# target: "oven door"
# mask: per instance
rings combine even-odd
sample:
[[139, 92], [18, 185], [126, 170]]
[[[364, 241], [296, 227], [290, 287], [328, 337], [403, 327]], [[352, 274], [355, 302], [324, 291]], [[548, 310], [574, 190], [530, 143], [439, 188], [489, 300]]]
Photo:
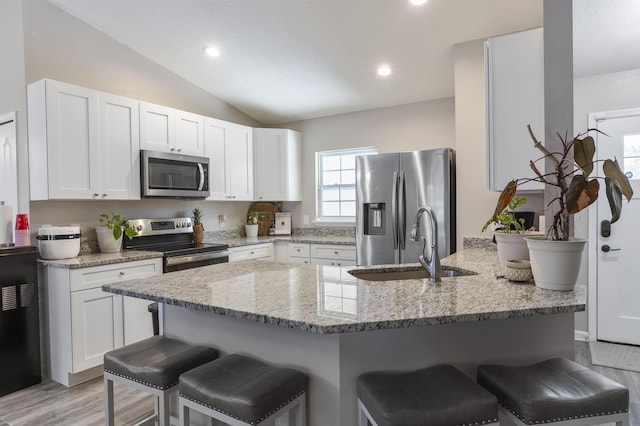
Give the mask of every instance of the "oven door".
[[173, 256], [165, 254], [163, 272], [165, 273], [172, 272], [220, 263], [225, 263], [229, 261], [230, 250], [220, 250], [216, 251], [197, 252], [186, 254]]
[[141, 192], [144, 197], [204, 198], [210, 195], [208, 179], [209, 169], [209, 158], [200, 157], [154, 151], [141, 150]]

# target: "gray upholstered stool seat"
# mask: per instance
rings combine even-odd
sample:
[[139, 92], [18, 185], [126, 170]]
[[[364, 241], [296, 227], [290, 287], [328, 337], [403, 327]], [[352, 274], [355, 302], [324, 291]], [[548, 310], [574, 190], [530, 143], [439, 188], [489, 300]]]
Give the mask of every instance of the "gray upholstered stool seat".
[[374, 425], [423, 425], [438, 426], [498, 424], [498, 403], [495, 397], [451, 365], [439, 365], [415, 371], [401, 372], [371, 372], [362, 374], [357, 380], [357, 389], [359, 412], [359, 425], [366, 426], [368, 421]]
[[297, 412], [297, 425], [304, 424], [305, 397], [306, 377], [304, 373], [290, 368], [282, 368], [274, 367], [249, 357], [233, 353], [193, 369], [181, 375], [179, 386], [181, 424], [189, 424], [189, 409], [191, 408], [228, 424], [239, 425], [246, 424], [255, 425], [268, 420], [272, 420], [288, 411], [295, 406], [300, 406]]
[[174, 339], [161, 336], [154, 336], [141, 341], [109, 352], [104, 355], [105, 400], [106, 410], [106, 424], [113, 425], [113, 380], [144, 390], [153, 394], [157, 397], [156, 404], [160, 425], [169, 425], [169, 409], [168, 404], [169, 392], [173, 391], [177, 386], [180, 374], [188, 370], [210, 361], [218, 357], [218, 350], [209, 347], [189, 345]]
[[596, 424], [612, 422], [619, 424], [628, 424], [629, 392], [627, 388], [575, 362], [561, 358], [555, 358], [531, 365], [519, 366], [485, 365], [478, 368], [477, 381], [497, 397], [507, 416], [518, 425], [561, 422], [563, 424]]

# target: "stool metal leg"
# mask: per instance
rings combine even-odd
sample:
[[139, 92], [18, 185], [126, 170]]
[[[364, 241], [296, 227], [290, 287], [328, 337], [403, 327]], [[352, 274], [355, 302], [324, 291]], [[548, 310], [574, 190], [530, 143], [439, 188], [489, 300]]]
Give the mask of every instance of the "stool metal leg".
[[113, 397], [114, 399], [113, 392], [113, 381], [106, 378], [104, 379], [105, 401], [105, 426], [114, 426], [114, 404]]
[[189, 426], [190, 424], [189, 409], [184, 403], [182, 398], [179, 398], [179, 408], [180, 426]]
[[366, 407], [358, 397], [358, 426], [367, 426], [370, 424], [373, 426], [378, 426], [371, 416]]

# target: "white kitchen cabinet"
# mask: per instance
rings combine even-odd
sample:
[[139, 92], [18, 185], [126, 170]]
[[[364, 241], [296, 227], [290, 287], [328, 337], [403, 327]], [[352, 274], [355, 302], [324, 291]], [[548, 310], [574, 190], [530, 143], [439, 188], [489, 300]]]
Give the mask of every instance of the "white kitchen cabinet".
[[64, 83], [45, 79], [28, 86], [28, 107], [30, 191], [32, 200], [64, 199], [105, 199], [116, 200], [140, 199], [139, 174], [139, 146], [138, 101]]
[[288, 250], [289, 262], [309, 264], [311, 263], [310, 254], [310, 244], [306, 243], [289, 243]]
[[301, 201], [302, 197], [301, 188], [301, 134], [296, 131], [285, 129], [255, 128], [254, 133], [255, 179], [255, 199], [265, 201]]
[[164, 106], [141, 101], [139, 105], [140, 111], [140, 145], [141, 149], [197, 156], [203, 157], [204, 153], [204, 117], [199, 115]]
[[310, 259], [312, 264], [336, 266], [352, 266], [356, 265], [356, 250], [355, 246], [343, 245], [314, 244], [310, 244]]
[[205, 118], [205, 131], [204, 156], [210, 159], [209, 178], [210, 195], [207, 200], [249, 201], [254, 199], [253, 164], [253, 128], [212, 118]]
[[[529, 160], [541, 157], [540, 152], [535, 149], [527, 130], [528, 123], [540, 140], [544, 138], [544, 69], [543, 28], [531, 30], [489, 39], [486, 44], [486, 53], [485, 58], [487, 83], [487, 99], [488, 187], [492, 190], [501, 191], [511, 179], [536, 176], [529, 166]], [[518, 186], [520, 190], [543, 190], [542, 184], [537, 182], [529, 182]]]
[[229, 248], [230, 253], [229, 260], [231, 262], [244, 260], [256, 259], [274, 261], [274, 252], [273, 243], [264, 243], [258, 244]]
[[41, 268], [42, 280], [48, 314], [46, 320], [49, 332], [48, 351], [52, 379], [66, 386], [71, 386], [102, 375], [103, 354], [122, 346], [153, 335], [151, 315], [147, 310], [148, 302], [103, 292], [101, 286], [108, 283], [162, 274], [162, 259], [151, 259], [75, 269], [60, 268], [46, 265]]

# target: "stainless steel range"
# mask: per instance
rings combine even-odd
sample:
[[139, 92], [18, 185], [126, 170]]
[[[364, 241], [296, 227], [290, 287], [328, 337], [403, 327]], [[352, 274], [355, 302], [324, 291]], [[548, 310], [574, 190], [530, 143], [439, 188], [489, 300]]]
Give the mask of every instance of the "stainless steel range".
[[227, 245], [223, 244], [206, 243], [196, 244], [192, 242], [192, 218], [181, 218], [153, 219], [139, 219], [129, 220], [129, 224], [139, 233], [132, 239], [124, 238], [124, 249], [158, 251], [163, 252], [163, 272], [171, 272], [219, 263], [228, 262], [230, 253]]

